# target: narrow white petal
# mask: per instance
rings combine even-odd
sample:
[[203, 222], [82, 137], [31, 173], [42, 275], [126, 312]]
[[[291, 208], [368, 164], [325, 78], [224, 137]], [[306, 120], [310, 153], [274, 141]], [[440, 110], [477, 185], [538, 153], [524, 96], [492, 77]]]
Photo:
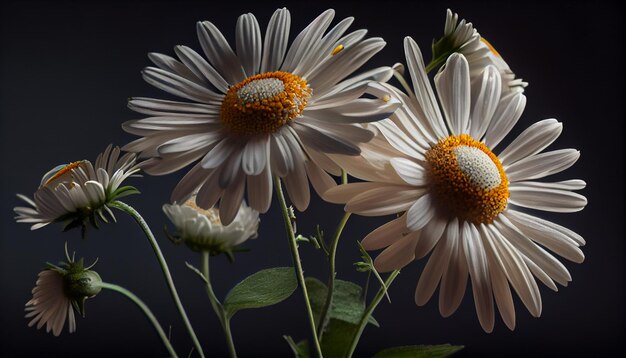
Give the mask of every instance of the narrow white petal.
[[249, 13], [241, 15], [238, 19], [236, 27], [236, 50], [238, 57], [242, 60], [242, 64], [247, 76], [249, 77], [257, 74], [260, 66], [262, 49], [261, 34], [258, 22], [253, 14]]
[[519, 119], [526, 105], [526, 98], [522, 93], [519, 92], [515, 93], [511, 93], [501, 99], [499, 105], [494, 114], [486, 133], [484, 140], [485, 144], [492, 150], [496, 147], [499, 142], [507, 135]]
[[[321, 14], [315, 19], [303, 30], [299, 33], [293, 41], [291, 46], [285, 58], [283, 65], [281, 66], [281, 70], [288, 72], [294, 72], [299, 63], [305, 59], [310, 50], [314, 47], [316, 43], [322, 36], [331, 23], [335, 13], [333, 9], [328, 9]], [[299, 75], [304, 73], [295, 73]]]
[[319, 196], [323, 198], [325, 193], [332, 188], [336, 187], [337, 185], [334, 179], [323, 170], [315, 163], [309, 160], [305, 164], [306, 172], [309, 179], [313, 187]]
[[508, 166], [504, 167], [510, 182], [536, 179], [558, 173], [572, 166], [577, 161], [580, 156], [580, 152], [574, 149], [563, 149], [548, 152], [540, 153], [520, 160]]
[[460, 231], [457, 235], [452, 247], [449, 265], [445, 268], [442, 276], [439, 297], [439, 311], [443, 317], [447, 317], [453, 314], [460, 305], [466, 289], [468, 274], [468, 267], [465, 255], [463, 251], [463, 246], [462, 241], [471, 234], [465, 221], [460, 227]]
[[448, 57], [444, 70], [435, 76], [435, 82], [440, 101], [449, 127], [453, 135], [465, 134], [469, 133], [469, 119], [471, 99], [470, 92], [469, 66], [464, 56], [458, 53], [454, 53]]
[[435, 215], [435, 211], [433, 206], [431, 194], [425, 194], [418, 199], [407, 211], [407, 227], [413, 231], [418, 230], [424, 227]]
[[489, 272], [489, 265], [492, 264], [488, 259], [483, 242], [485, 239], [485, 231], [481, 235], [472, 224], [470, 227], [471, 234], [463, 241], [464, 245], [464, 251], [468, 265], [469, 274], [472, 282], [472, 286], [474, 301], [478, 318], [482, 328], [489, 333], [493, 330], [495, 319], [491, 280]]
[[408, 233], [406, 226], [406, 214], [403, 215], [379, 227], [368, 234], [361, 242], [363, 246], [366, 250], [377, 250], [388, 246], [399, 240], [404, 234]]
[[219, 212], [220, 220], [223, 225], [229, 225], [234, 219], [242, 203], [245, 185], [245, 175], [239, 175], [229, 187], [225, 189], [224, 194], [221, 198], [219, 208]]
[[411, 262], [415, 258], [414, 249], [419, 237], [419, 233], [412, 233], [402, 237], [396, 242], [387, 248], [377, 256], [374, 262], [375, 267], [378, 272], [388, 272], [402, 268]]
[[500, 100], [501, 90], [502, 86], [500, 74], [496, 67], [489, 65], [484, 69], [481, 77], [475, 81], [472, 87], [472, 110], [469, 134], [474, 138], [479, 139], [483, 137], [494, 114]]
[[260, 174], [265, 168], [268, 162], [269, 148], [269, 139], [268, 135], [258, 135], [247, 142], [243, 151], [242, 164], [242, 168], [245, 174], [254, 176]]
[[516, 184], [509, 187], [510, 198], [509, 196], [509, 202], [516, 205], [533, 209], [556, 212], [576, 212], [581, 210], [587, 205], [587, 199], [582, 195], [566, 190], [521, 185], [517, 182]]
[[258, 175], [253, 176], [248, 174], [247, 179], [247, 191], [250, 207], [261, 213], [266, 213], [271, 204], [272, 194], [273, 192], [271, 171], [268, 165], [266, 165], [263, 171]]
[[303, 160], [298, 160], [294, 162], [294, 170], [283, 179], [287, 192], [291, 201], [296, 208], [297, 209], [302, 212], [308, 207], [310, 199], [310, 194], [309, 185]]
[[554, 119], [547, 119], [542, 121], [535, 123], [529, 127], [523, 132], [500, 153], [498, 157], [504, 165], [509, 165], [521, 159], [531, 156], [540, 152], [556, 140], [562, 131], [562, 124]]
[[427, 181], [425, 168], [421, 165], [417, 164], [413, 161], [403, 158], [392, 158], [390, 162], [393, 167], [399, 176], [410, 185], [419, 186], [425, 185]]
[[[424, 191], [407, 186], [385, 185], [361, 193], [348, 201], [345, 207], [346, 211], [365, 216], [377, 216], [393, 214], [405, 211], [414, 205], [416, 199], [422, 195]], [[411, 213], [408, 213], [407, 222], [409, 222]]]
[[233, 84], [243, 81], [246, 77], [240, 61], [231, 48], [227, 41], [217, 27], [208, 21], [197, 22], [197, 34], [204, 52], [210, 63], [215, 66], [217, 70], [228, 83]]
[[199, 54], [194, 50], [186, 46], [179, 45], [174, 48], [177, 55], [185, 64], [189, 68], [193, 70], [200, 78], [205, 78], [218, 90], [225, 94], [228, 90], [229, 84], [220, 73]]
[[265, 36], [260, 73], [278, 70], [282, 64], [288, 45], [288, 41], [291, 19], [289, 11], [285, 8], [276, 10], [269, 21]]
[[352, 183], [340, 185], [327, 191], [325, 194], [325, 200], [331, 203], [340, 204], [344, 204], [366, 191], [386, 186], [386, 184], [371, 182], [358, 182], [356, 183]]

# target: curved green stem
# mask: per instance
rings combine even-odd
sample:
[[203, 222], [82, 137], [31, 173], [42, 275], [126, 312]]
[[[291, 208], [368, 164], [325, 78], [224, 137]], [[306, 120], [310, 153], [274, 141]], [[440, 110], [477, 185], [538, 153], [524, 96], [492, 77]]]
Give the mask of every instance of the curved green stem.
[[399, 270], [394, 270], [389, 276], [385, 282], [385, 286], [380, 288], [378, 292], [372, 301], [366, 309], [358, 325], [357, 330], [354, 335], [352, 341], [347, 357], [351, 357], [353, 354], [360, 339], [361, 335], [371, 316], [373, 312], [384, 296], [386, 291], [399, 273]]
[[323, 332], [329, 320], [330, 307], [331, 309], [334, 290], [336, 273], [335, 270], [335, 261], [337, 248], [340, 236], [347, 222], [351, 215], [351, 213], [345, 212], [335, 232], [331, 243], [331, 247], [329, 253], [329, 273], [327, 294], [325, 302], [320, 314], [320, 318], [318, 324], [318, 336], [319, 340], [322, 340]]
[[156, 255], [164, 275], [171, 294], [196, 349], [201, 357], [204, 357], [204, 353], [185, 311], [180, 299], [165, 259], [155, 238], [148, 225], [138, 212], [130, 206], [120, 201], [115, 201], [109, 204], [110, 206], [126, 212], [136, 221], [143, 231], [151, 245]]
[[233, 358], [237, 357], [230, 327], [230, 318], [227, 316], [223, 306], [215, 294], [213, 290], [210, 278], [209, 259], [209, 253], [205, 251], [202, 254], [202, 273], [206, 279], [206, 290], [213, 309], [217, 316], [223, 329], [225, 336], [230, 356]]
[[297, 281], [302, 290], [303, 294], [313, 340], [313, 344], [318, 357], [323, 357], [323, 356], [317, 333], [315, 322], [305, 282], [303, 271], [296, 241], [294, 232], [289, 215], [289, 212], [282, 189], [280, 177], [276, 176], [274, 179], [276, 193], [280, 204], [284, 220], [289, 243], [296, 272]]
[[114, 291], [119, 293], [123, 295], [129, 299], [133, 302], [140, 308], [156, 330], [166, 348], [171, 356], [177, 358], [178, 356], [171, 344], [167, 336], [158, 321], [154, 315], [145, 303], [130, 291], [120, 286], [111, 283], [101, 282], [100, 287]]

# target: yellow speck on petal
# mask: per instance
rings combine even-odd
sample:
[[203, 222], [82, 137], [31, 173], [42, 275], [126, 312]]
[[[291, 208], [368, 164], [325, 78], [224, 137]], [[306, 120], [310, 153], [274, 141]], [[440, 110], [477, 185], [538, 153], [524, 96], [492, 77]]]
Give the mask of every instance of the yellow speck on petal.
[[81, 166], [86, 161], [84, 160], [80, 161], [76, 161], [66, 165], [59, 170], [52, 176], [45, 181], [42, 186], [47, 186], [57, 181], [66, 174], [71, 173], [72, 170], [77, 168]]
[[501, 56], [497, 50], [484, 38], [482, 36], [480, 39], [489, 49], [494, 55], [501, 58]]
[[385, 94], [382, 98], [382, 99], [384, 102], [388, 102], [392, 99], [391, 98], [388, 94]]
[[341, 45], [339, 45], [333, 49], [332, 53], [330, 54], [333, 56], [337, 54], [343, 50], [344, 48], [344, 46], [340, 44]]
[[428, 178], [435, 205], [439, 211], [450, 218], [454, 217], [477, 224], [493, 222], [496, 216], [505, 210], [509, 196], [508, 185], [508, 179], [498, 158], [482, 143], [465, 134], [445, 138], [428, 150], [425, 155]]
[[220, 114], [221, 121], [226, 128], [234, 133], [246, 136], [267, 133], [273, 133], [292, 120], [300, 116], [307, 104], [312, 92], [305, 80], [296, 75], [280, 71], [275, 71], [256, 75], [248, 78], [231, 87], [226, 94], [222, 102]]

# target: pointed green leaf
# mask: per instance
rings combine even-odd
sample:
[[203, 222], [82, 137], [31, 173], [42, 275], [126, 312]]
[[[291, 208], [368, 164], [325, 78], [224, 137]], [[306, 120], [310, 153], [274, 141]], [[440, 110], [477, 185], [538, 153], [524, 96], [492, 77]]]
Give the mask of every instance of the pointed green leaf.
[[297, 281], [293, 267], [279, 267], [262, 270], [246, 278], [235, 286], [227, 295], [224, 304], [228, 317], [232, 317], [236, 312], [242, 309], [265, 307], [278, 303], [288, 298], [297, 289]]
[[426, 345], [404, 346], [389, 348], [375, 354], [373, 358], [442, 358], [447, 357], [459, 351], [465, 347], [463, 346], [455, 346], [448, 344], [443, 344], [441, 345]]
[[287, 342], [292, 350], [296, 358], [309, 358], [309, 349], [308, 342], [307, 340], [303, 340], [297, 343], [293, 340], [291, 336], [285, 335], [283, 335], [283, 337]]
[[[339, 320], [354, 324], [358, 324], [365, 310], [365, 305], [362, 299], [363, 291], [361, 287], [354, 283], [342, 280], [335, 280], [335, 288], [333, 292], [333, 297], [332, 306], [329, 314], [330, 318]], [[315, 321], [318, 322], [320, 313], [325, 303], [327, 294], [327, 289], [326, 285], [317, 279], [308, 276], [305, 280], [310, 301], [314, 315]], [[380, 325], [372, 317], [368, 322], [378, 327]]]
[[331, 319], [324, 333], [322, 342], [321, 343], [322, 352], [325, 357], [347, 357], [351, 344], [353, 338], [357, 330], [358, 325], [335, 319]]

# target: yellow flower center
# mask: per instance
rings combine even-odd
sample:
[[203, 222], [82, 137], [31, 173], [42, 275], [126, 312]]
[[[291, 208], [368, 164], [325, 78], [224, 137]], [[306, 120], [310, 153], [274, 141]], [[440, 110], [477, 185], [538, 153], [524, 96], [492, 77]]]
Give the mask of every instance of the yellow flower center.
[[266, 133], [272, 133], [300, 115], [306, 106], [312, 92], [306, 81], [298, 76], [285, 72], [278, 71], [260, 74], [250, 77], [231, 87], [222, 102], [220, 117], [224, 126], [232, 132], [242, 135], [252, 135]]
[[469, 221], [476, 224], [493, 222], [496, 216], [505, 209], [509, 195], [507, 177], [499, 160], [485, 145], [468, 135], [463, 134], [456, 136], [451, 136], [442, 140], [426, 152], [428, 179], [437, 209], [445, 215]]
[[212, 224], [218, 225], [222, 225], [219, 217], [219, 213], [218, 209], [213, 207], [208, 209], [201, 208], [196, 204], [195, 199], [195, 195], [193, 197], [187, 200], [184, 205], [193, 209], [201, 215], [206, 216]]
[[481, 43], [482, 41], [494, 55], [501, 58], [502, 57], [499, 53], [485, 38], [481, 37], [480, 39]]

